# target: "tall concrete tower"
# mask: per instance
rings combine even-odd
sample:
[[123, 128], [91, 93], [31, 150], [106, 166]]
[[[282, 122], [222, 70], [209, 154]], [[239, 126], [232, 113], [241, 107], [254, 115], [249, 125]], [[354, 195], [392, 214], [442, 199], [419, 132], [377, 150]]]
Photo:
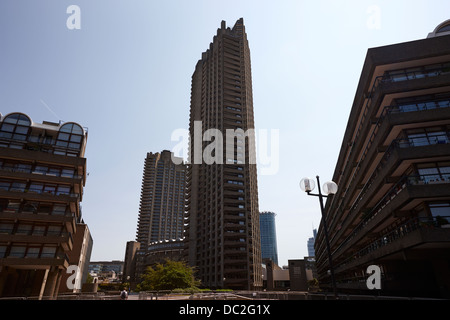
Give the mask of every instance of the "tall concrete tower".
[[190, 162], [187, 179], [187, 213], [185, 239], [189, 263], [198, 269], [197, 275], [204, 285], [213, 288], [254, 289], [262, 287], [262, 278], [257, 176], [255, 159], [254, 124], [250, 51], [242, 17], [235, 24], [233, 28], [226, 27], [226, 22], [222, 21], [221, 26], [209, 47], [197, 64], [192, 77], [190, 116]]

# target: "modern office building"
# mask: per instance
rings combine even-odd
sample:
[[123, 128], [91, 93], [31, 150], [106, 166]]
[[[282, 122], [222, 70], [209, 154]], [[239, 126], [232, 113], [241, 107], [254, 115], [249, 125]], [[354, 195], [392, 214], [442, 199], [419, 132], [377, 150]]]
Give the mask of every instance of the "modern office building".
[[315, 251], [314, 247], [315, 241], [317, 234], [317, 229], [313, 229], [313, 237], [310, 237], [307, 242], [308, 256], [310, 257], [314, 257], [315, 255]]
[[[338, 290], [371, 293], [366, 284], [368, 265], [378, 265], [381, 271], [381, 289], [377, 294], [440, 297], [450, 297], [450, 87], [450, 19], [439, 26], [425, 39], [368, 49], [333, 178], [339, 187], [337, 194], [328, 198], [325, 209], [328, 217], [328, 226], [335, 277]], [[322, 221], [317, 236], [315, 248], [318, 274], [321, 286], [330, 288], [329, 266]]]
[[277, 245], [276, 230], [275, 219], [276, 213], [268, 211], [260, 212], [260, 228], [261, 248], [261, 252], [263, 261], [266, 259], [271, 259], [278, 266], [278, 254]]
[[[62, 275], [70, 264], [69, 255], [74, 247], [74, 238], [79, 230], [78, 226], [81, 222], [81, 203], [86, 177], [86, 160], [84, 156], [88, 132], [78, 124], [72, 122], [60, 123], [45, 122], [41, 124], [33, 122], [28, 116], [22, 113], [11, 113], [4, 116], [0, 115], [0, 296], [29, 296], [53, 298], [57, 295]], [[75, 257], [72, 261], [81, 261]]]
[[[243, 19], [239, 19], [232, 28], [227, 27], [223, 20], [207, 51], [203, 53], [195, 68], [192, 78], [190, 114], [190, 163], [188, 167], [187, 190], [187, 223], [185, 235], [188, 263], [198, 269], [197, 275], [204, 285], [211, 288], [257, 289], [262, 287], [262, 274], [257, 179], [254, 138], [254, 122], [250, 52]], [[228, 133], [233, 139], [226, 139]]]
[[186, 172], [186, 164], [183, 163], [183, 159], [174, 156], [170, 151], [165, 150], [160, 153], [147, 153], [145, 161], [142, 183], [140, 205], [136, 241], [140, 244], [140, 248], [136, 253], [136, 271], [137, 277], [145, 271], [145, 267], [149, 264], [147, 257], [151, 250], [151, 245], [156, 245], [162, 241], [168, 241], [183, 239], [185, 206]]

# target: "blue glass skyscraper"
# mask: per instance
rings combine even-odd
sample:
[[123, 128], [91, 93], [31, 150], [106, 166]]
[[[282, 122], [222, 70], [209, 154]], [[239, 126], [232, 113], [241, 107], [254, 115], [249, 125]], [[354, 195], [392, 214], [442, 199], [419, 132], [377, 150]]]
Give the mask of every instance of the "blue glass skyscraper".
[[308, 254], [308, 256], [313, 257], [315, 256], [315, 250], [314, 246], [317, 233], [317, 229], [313, 229], [313, 237], [309, 238], [307, 242]]
[[278, 265], [277, 241], [276, 236], [275, 218], [276, 214], [274, 212], [266, 211], [260, 213], [260, 223], [261, 245], [262, 259], [271, 259], [274, 263]]

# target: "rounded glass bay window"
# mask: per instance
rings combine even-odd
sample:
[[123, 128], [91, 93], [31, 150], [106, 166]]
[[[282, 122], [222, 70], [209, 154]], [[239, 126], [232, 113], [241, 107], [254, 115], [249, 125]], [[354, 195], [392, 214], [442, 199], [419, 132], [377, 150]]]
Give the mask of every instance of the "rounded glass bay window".
[[31, 124], [32, 123], [29, 117], [21, 113], [12, 113], [5, 116], [3, 120], [0, 124], [0, 140], [1, 138], [12, 140], [24, 142], [28, 139], [27, 138]]
[[79, 125], [75, 123], [67, 123], [62, 125], [58, 133], [56, 141], [55, 150], [55, 154], [62, 154], [72, 156], [78, 156], [83, 142], [84, 132], [83, 128]]

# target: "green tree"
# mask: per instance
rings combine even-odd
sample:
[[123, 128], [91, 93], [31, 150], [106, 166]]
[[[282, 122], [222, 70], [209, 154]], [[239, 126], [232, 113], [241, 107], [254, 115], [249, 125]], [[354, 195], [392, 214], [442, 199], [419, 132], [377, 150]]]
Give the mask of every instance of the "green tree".
[[161, 290], [172, 290], [178, 288], [190, 288], [199, 285], [199, 282], [195, 280], [194, 273], [194, 269], [182, 261], [178, 261], [166, 260], [165, 264], [157, 264], [154, 268], [148, 267], [146, 271], [142, 276], [143, 280], [137, 287], [138, 291]]
[[93, 283], [94, 278], [93, 278], [91, 274], [88, 273], [87, 276], [86, 281], [85, 283], [89, 284]]

